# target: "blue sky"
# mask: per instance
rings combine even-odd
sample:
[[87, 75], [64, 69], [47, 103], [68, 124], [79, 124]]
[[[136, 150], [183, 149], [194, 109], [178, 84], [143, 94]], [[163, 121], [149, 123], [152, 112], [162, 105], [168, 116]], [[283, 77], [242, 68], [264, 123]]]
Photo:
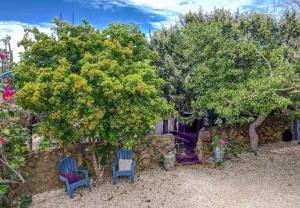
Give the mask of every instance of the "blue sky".
[[75, 23], [79, 24], [82, 18], [88, 20], [94, 26], [101, 29], [106, 27], [111, 22], [131, 22], [140, 24], [142, 30], [146, 32], [157, 29], [163, 24], [169, 24], [174, 22], [178, 16], [191, 10], [196, 10], [200, 8], [208, 12], [214, 9], [214, 7], [235, 10], [239, 9], [242, 10], [265, 9], [272, 5], [273, 0], [26, 0], [11, 0], [1, 1], [0, 12], [0, 38], [7, 34], [12, 36], [12, 46], [15, 53], [23, 50], [17, 47], [17, 42], [21, 40], [24, 27], [36, 26], [43, 31], [49, 33], [51, 25], [52, 18], [61, 14], [63, 19], [72, 22], [72, 14], [74, 11], [75, 17]]

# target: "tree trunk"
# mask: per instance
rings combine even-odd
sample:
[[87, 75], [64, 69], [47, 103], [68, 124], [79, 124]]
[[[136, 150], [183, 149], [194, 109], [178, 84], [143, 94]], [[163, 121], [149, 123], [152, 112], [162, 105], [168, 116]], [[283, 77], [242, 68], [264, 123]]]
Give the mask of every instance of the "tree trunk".
[[174, 117], [173, 130], [176, 131], [177, 131], [177, 119], [178, 118]]
[[29, 131], [29, 133], [30, 137], [28, 142], [30, 151], [34, 150], [33, 149], [33, 126], [32, 125], [28, 127]]
[[168, 133], [168, 120], [164, 119], [163, 122], [163, 132], [164, 134]]
[[101, 183], [102, 181], [102, 180], [104, 169], [105, 168], [101, 167], [100, 162], [98, 159], [97, 154], [96, 156], [95, 149], [96, 145], [95, 144], [95, 140], [94, 142], [91, 138], [90, 142], [91, 140], [92, 148], [92, 157], [93, 167], [95, 172], [96, 178], [97, 181]]
[[250, 124], [249, 129], [250, 145], [251, 150], [255, 152], [257, 152], [258, 142], [259, 137], [256, 131], [256, 130], [264, 121], [267, 117], [268, 116], [258, 116], [256, 120], [252, 123]]

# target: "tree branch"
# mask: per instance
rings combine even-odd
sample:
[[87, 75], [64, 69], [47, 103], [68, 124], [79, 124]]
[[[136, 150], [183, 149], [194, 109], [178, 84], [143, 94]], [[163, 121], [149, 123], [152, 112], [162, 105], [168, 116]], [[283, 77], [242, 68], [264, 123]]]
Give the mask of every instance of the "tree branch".
[[256, 52], [262, 57], [267, 64], [269, 69], [270, 76], [273, 76], [273, 71], [271, 65], [267, 59], [262, 53], [261, 51], [260, 51], [255, 47]]
[[11, 180], [5, 179], [0, 178], [0, 185], [1, 183], [4, 184], [6, 183], [7, 184], [19, 184], [20, 182], [15, 180]]
[[25, 183], [25, 180], [19, 171], [16, 170], [12, 167], [11, 166], [7, 160], [3, 151], [2, 149], [0, 152], [2, 156], [2, 158], [0, 158], [0, 162], [2, 163], [7, 167], [14, 173], [15, 173], [16, 176], [20, 179], [22, 183]]

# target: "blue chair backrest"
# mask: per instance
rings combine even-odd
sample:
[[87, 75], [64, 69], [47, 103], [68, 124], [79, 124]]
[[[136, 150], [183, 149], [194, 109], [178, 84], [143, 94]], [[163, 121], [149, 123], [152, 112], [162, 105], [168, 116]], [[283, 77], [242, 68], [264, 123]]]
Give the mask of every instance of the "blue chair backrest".
[[73, 159], [69, 157], [65, 157], [67, 158], [62, 159], [59, 164], [59, 169], [62, 175], [63, 174], [70, 172], [75, 172], [75, 173], [77, 172], [77, 168], [76, 161]]
[[132, 159], [133, 152], [131, 151], [133, 150], [119, 149], [117, 152], [117, 160], [124, 159]]

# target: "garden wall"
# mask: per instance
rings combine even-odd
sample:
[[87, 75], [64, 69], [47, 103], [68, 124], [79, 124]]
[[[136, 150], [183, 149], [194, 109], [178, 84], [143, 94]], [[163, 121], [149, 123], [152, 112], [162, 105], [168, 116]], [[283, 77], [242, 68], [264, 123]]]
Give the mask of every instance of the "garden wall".
[[39, 152], [35, 152], [30, 155], [26, 165], [25, 171], [29, 173], [30, 177], [28, 177], [25, 184], [19, 187], [19, 190], [17, 190], [17, 193], [37, 193], [57, 188], [63, 187], [63, 184], [58, 180], [59, 174], [58, 167], [59, 161], [63, 158], [67, 156], [73, 157], [76, 160], [79, 167], [83, 167], [88, 169], [91, 174], [94, 174], [93, 170], [92, 165], [89, 149], [86, 145], [80, 144], [82, 145], [75, 145], [65, 149], [62, 148]]
[[174, 148], [175, 146], [174, 142], [175, 140], [174, 136], [171, 134], [163, 134], [165, 135], [153, 136], [149, 136], [145, 139], [139, 144], [135, 146], [133, 150], [135, 154], [133, 159], [137, 160], [138, 165], [140, 169], [144, 169], [149, 167], [153, 164], [158, 164], [161, 160], [161, 151], [165, 148]]
[[[26, 168], [30, 175], [25, 184], [19, 188], [18, 193], [36, 193], [63, 187], [62, 183], [58, 179], [59, 173], [58, 168], [58, 164], [61, 159], [67, 156], [70, 156], [76, 159], [78, 166], [87, 168], [92, 175], [94, 173], [92, 165], [92, 161], [88, 146], [80, 144], [80, 145], [73, 146], [67, 149], [56, 149], [38, 153], [32, 153], [28, 162]], [[139, 170], [142, 170], [160, 162], [161, 150], [167, 147], [173, 148], [174, 144], [174, 136], [170, 134], [158, 136], [150, 136], [143, 140], [139, 144], [134, 147], [134, 159], [137, 160]], [[282, 134], [285, 130], [290, 128], [291, 125], [287, 118], [273, 116], [269, 116], [258, 131], [260, 137], [259, 144], [278, 141], [282, 139]], [[233, 139], [242, 145], [249, 145], [248, 126], [233, 126], [235, 127], [226, 126], [221, 128], [216, 128], [211, 129], [213, 135], [220, 135], [229, 141]], [[111, 173], [110, 164], [108, 164], [104, 172], [104, 177], [110, 177]]]
[[[261, 127], [257, 129], [257, 131], [259, 135], [259, 144], [263, 144], [272, 142], [276, 142], [282, 140], [282, 134], [285, 130], [290, 129], [291, 129], [291, 122], [285, 117], [278, 117], [274, 115], [271, 115], [264, 121]], [[248, 131], [249, 126], [247, 125], [237, 125], [233, 127], [231, 126], [225, 126], [221, 128], [216, 127], [212, 129], [212, 134], [215, 135], [219, 135], [228, 140], [234, 139], [238, 142], [240, 143], [249, 144], [249, 140]]]
[[[57, 188], [62, 188], [63, 184], [58, 180], [59, 174], [58, 167], [59, 161], [63, 158], [67, 156], [73, 157], [77, 162], [78, 166], [88, 169], [90, 174], [94, 176], [94, 171], [92, 165], [92, 158], [87, 145], [79, 144], [81, 145], [75, 145], [65, 149], [61, 148], [47, 151], [32, 153], [29, 160], [26, 165], [26, 171], [29, 172], [30, 176], [26, 181], [24, 185], [20, 186], [16, 193], [17, 194], [32, 193], [38, 193]], [[161, 149], [171, 143], [172, 144], [174, 143], [174, 139], [172, 135], [164, 135], [160, 136], [149, 136], [138, 145], [134, 149], [134, 158], [138, 163], [138, 169], [141, 170], [146, 168], [150, 166], [154, 163], [159, 162], [160, 158], [160, 153]], [[105, 168], [104, 177], [111, 177], [111, 166], [109, 163]]]

